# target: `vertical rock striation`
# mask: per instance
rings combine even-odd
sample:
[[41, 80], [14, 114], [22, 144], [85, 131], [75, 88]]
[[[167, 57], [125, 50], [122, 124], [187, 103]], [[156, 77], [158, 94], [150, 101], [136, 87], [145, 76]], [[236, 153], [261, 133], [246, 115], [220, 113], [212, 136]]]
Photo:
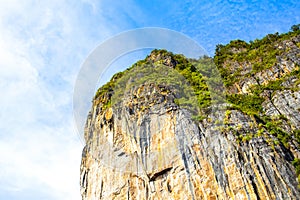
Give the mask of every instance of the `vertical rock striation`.
[[[296, 199], [300, 197], [300, 192], [297, 180], [296, 170], [292, 163], [295, 159], [300, 158], [299, 145], [292, 134], [300, 127], [300, 92], [291, 88], [299, 87], [299, 80], [296, 75], [290, 75], [280, 84], [286, 89], [262, 91], [261, 96], [264, 100], [262, 105], [265, 116], [273, 117], [280, 116], [284, 119], [282, 124], [278, 125], [281, 129], [289, 134], [291, 138], [286, 145], [280, 142], [275, 144], [269, 141], [276, 141], [276, 135], [254, 115], [250, 115], [238, 109], [231, 108], [225, 112], [221, 109], [213, 112], [207, 112], [205, 118], [200, 121], [194, 120], [192, 112], [178, 105], [176, 92], [171, 91], [175, 89], [164, 84], [146, 82], [131, 88], [124, 94], [123, 98], [113, 105], [109, 104], [113, 91], [109, 90], [94, 99], [92, 108], [88, 116], [84, 133], [86, 145], [83, 149], [80, 180], [82, 200], [109, 199], [277, 199]], [[246, 88], [272, 81], [275, 73], [281, 73], [281, 77], [296, 70], [299, 65], [299, 48], [293, 43], [284, 42], [289, 48], [284, 57], [289, 59], [278, 62], [273, 67], [261, 72], [250, 78], [245, 78], [226, 89], [232, 93], [252, 93]], [[169, 56], [153, 53], [147, 58], [161, 63], [167, 67], [173, 67], [181, 62]], [[298, 41], [299, 36], [290, 41]], [[270, 97], [268, 92], [273, 93]]]

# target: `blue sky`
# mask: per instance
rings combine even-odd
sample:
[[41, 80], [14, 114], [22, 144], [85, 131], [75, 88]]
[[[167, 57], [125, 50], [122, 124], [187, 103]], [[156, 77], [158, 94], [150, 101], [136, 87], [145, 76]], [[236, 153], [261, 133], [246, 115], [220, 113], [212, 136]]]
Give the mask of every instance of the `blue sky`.
[[[73, 120], [72, 101], [75, 80], [82, 64], [89, 53], [105, 40], [123, 31], [145, 27], [158, 27], [167, 28], [184, 33], [198, 42], [210, 55], [214, 54], [215, 45], [221, 43], [225, 44], [231, 40], [239, 38], [247, 41], [262, 37], [266, 34], [277, 32], [287, 32], [293, 24], [300, 24], [300, 6], [299, 1], [245, 1], [239, 0], [217, 1], [201, 1], [197, 0], [175, 1], [167, 0], [163, 1], [153, 0], [149, 1], [125, 0], [112, 1], [104, 0], [80, 0], [76, 1], [66, 0], [46, 0], [42, 1], [32, 0], [23, 1], [19, 0], [0, 0], [0, 89], [1, 93], [0, 106], [0, 199], [13, 199], [77, 200], [81, 199], [79, 189], [79, 169], [82, 146]], [[146, 56], [142, 53], [138, 53], [130, 59], [123, 59], [124, 67], [120, 61], [117, 66], [123, 69], [132, 61]]]

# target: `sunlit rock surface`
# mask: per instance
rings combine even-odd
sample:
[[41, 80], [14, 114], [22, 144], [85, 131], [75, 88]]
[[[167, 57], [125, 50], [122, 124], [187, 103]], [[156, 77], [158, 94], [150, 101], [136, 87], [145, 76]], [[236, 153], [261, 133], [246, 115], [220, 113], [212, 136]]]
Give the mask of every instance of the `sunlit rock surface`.
[[[194, 120], [191, 113], [176, 104], [176, 96], [168, 86], [154, 83], [144, 84], [131, 88], [115, 106], [105, 106], [100, 102], [111, 97], [109, 92], [94, 100], [92, 108], [88, 116], [84, 135], [86, 143], [82, 156], [80, 183], [82, 200], [111, 199], [234, 199], [300, 199], [300, 194], [295, 167], [291, 163], [296, 158], [300, 158], [299, 145], [293, 138], [285, 144], [271, 145], [270, 141], [274, 140], [275, 136], [266, 129], [261, 128], [257, 119], [233, 108], [229, 111], [218, 109], [208, 114], [206, 118], [200, 121]], [[299, 87], [299, 80], [296, 76], [292, 76], [283, 83], [285, 89], [278, 91], [270, 91], [272, 95], [266, 92], [261, 94], [265, 99], [263, 106], [264, 111], [267, 116], [282, 116], [285, 120], [280, 127], [289, 134], [300, 128], [300, 91], [291, 88]], [[269, 69], [258, 73], [251, 77], [244, 78], [226, 90], [232, 93], [249, 93], [249, 86], [257, 84], [263, 84], [289, 73], [299, 66], [299, 49], [295, 44], [299, 43], [299, 36], [291, 41], [284, 42], [277, 48], [288, 48], [281, 60], [278, 56], [278, 63]], [[167, 67], [172, 67], [177, 64], [174, 60], [162, 56], [150, 55], [149, 59], [160, 60]], [[246, 63], [231, 62], [232, 68], [244, 67], [246, 72], [249, 67]], [[250, 132], [256, 135], [238, 142], [237, 134], [246, 137]]]

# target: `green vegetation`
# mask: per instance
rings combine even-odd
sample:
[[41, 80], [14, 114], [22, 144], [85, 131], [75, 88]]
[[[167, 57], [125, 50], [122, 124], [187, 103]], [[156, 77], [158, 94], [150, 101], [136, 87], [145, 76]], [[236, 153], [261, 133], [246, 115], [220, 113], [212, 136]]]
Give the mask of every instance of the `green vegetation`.
[[[126, 91], [129, 91], [130, 89], [143, 84], [148, 84], [152, 83], [165, 85], [171, 88], [176, 97], [175, 102], [177, 104], [184, 108], [189, 109], [194, 115], [193, 119], [198, 120], [204, 119], [205, 109], [211, 105], [211, 98], [207, 83], [206, 82], [208, 79], [204, 77], [194, 65], [182, 55], [174, 54], [165, 50], [159, 50], [155, 49], [146, 59], [139, 61], [123, 72], [121, 72], [113, 76], [111, 80], [100, 88], [98, 90], [94, 98], [95, 100], [99, 100], [106, 108], [117, 104], [122, 98]], [[201, 63], [202, 66], [212, 64], [212, 59], [205, 57], [205, 61]], [[168, 64], [164, 63], [169, 60], [173, 66], [167, 67]], [[108, 93], [112, 93], [109, 98], [102, 98]], [[153, 60], [150, 56], [155, 56], [157, 57]], [[206, 67], [207, 71], [211, 67]], [[206, 62], [210, 61], [210, 63]]]
[[[273, 119], [269, 117], [265, 116], [262, 118], [261, 118], [263, 122], [263, 126], [271, 135], [275, 136], [276, 139], [287, 148], [289, 147], [289, 142], [291, 139], [291, 135], [283, 130], [283, 129], [279, 127], [282, 125], [283, 121], [278, 118], [275, 118]], [[274, 142], [276, 142], [275, 140]]]
[[232, 106], [231, 108], [239, 110], [249, 115], [258, 115], [261, 111], [262, 113], [262, 104], [264, 100], [263, 98], [256, 95], [254, 95], [248, 94], [250, 95], [244, 94], [229, 94], [231, 95], [227, 95], [227, 100]]
[[[108, 82], [98, 89], [94, 97], [94, 99], [96, 99], [101, 96], [102, 96], [109, 91], [112, 91], [115, 86], [117, 80], [121, 78], [125, 72], [120, 72], [113, 75], [113, 76], [109, 82]], [[128, 69], [127, 70], [128, 72]]]
[[224, 91], [224, 87], [222, 78], [216, 66], [215, 66], [213, 58], [207, 56], [203, 56], [196, 60], [197, 59], [190, 59], [190, 61], [196, 68], [198, 73], [199, 71], [202, 76], [203, 76], [203, 80], [206, 82], [210, 92], [211, 102], [213, 104], [219, 104], [224, 103], [225, 99]]
[[293, 134], [297, 142], [300, 144], [300, 129], [297, 129], [293, 131]]
[[296, 24], [298, 25], [293, 25], [291, 28], [292, 33], [293, 32], [297, 32], [300, 31], [300, 24]]
[[[246, 94], [234, 93], [229, 90], [231, 86], [246, 78], [253, 77], [257, 73], [272, 67], [277, 63], [279, 58], [290, 49], [278, 48], [284, 40], [288, 40], [300, 34], [300, 24], [291, 27], [291, 31], [284, 34], [277, 33], [268, 35], [261, 39], [257, 39], [248, 43], [241, 40], [233, 40], [229, 44], [225, 45], [220, 44], [216, 46], [216, 51], [214, 59], [206, 56], [196, 59], [187, 59], [182, 55], [174, 54], [165, 50], [153, 50], [151, 54], [144, 59], [139, 61], [126, 70], [122, 72], [115, 74], [109, 82], [99, 88], [94, 98], [95, 103], [102, 103], [102, 108], [105, 109], [118, 104], [126, 93], [142, 85], [154, 83], [158, 85], [168, 86], [169, 90], [164, 93], [173, 93], [175, 97], [175, 103], [181, 107], [189, 110], [192, 114], [193, 120], [200, 121], [207, 119], [207, 114], [211, 105], [215, 103], [223, 103], [224, 99], [228, 105], [224, 120], [214, 122], [215, 125], [220, 125], [219, 130], [225, 133], [231, 133], [235, 136], [237, 143], [246, 143], [256, 137], [264, 137], [275, 151], [280, 144], [289, 149], [290, 145], [290, 141], [294, 141], [300, 145], [300, 130], [296, 130], [290, 125], [286, 116], [279, 114], [280, 115], [270, 117], [264, 112], [262, 104], [266, 101], [272, 103], [272, 98], [275, 93], [284, 90], [299, 91], [300, 77], [300, 68], [296, 63], [296, 68], [291, 72], [274, 80], [251, 86]], [[230, 120], [231, 110], [238, 110], [251, 117], [255, 129], [251, 130], [244, 130], [241, 125], [234, 127], [230, 126]], [[300, 181], [300, 159], [295, 159], [292, 163], [295, 167], [298, 178]], [[298, 79], [287, 87], [284, 83], [289, 80], [292, 76]], [[286, 132], [285, 125], [292, 127], [292, 132]], [[300, 42], [294, 44], [300, 48]], [[227, 87], [224, 91], [223, 83]]]
[[[228, 102], [231, 106], [228, 107], [228, 109], [234, 109], [239, 110], [248, 115], [253, 117], [254, 121], [258, 123], [261, 128], [256, 135], [258, 137], [262, 136], [263, 131], [261, 130], [265, 130], [272, 135], [277, 139], [272, 143], [278, 146], [279, 142], [286, 147], [289, 146], [288, 142], [292, 139], [292, 135], [284, 131], [281, 127], [283, 123], [289, 120], [283, 115], [277, 115], [272, 118], [266, 115], [263, 110], [262, 103], [267, 100], [272, 101], [273, 93], [274, 95], [276, 91], [280, 91], [286, 89], [294, 90], [298, 88], [294, 83], [294, 87], [290, 88], [285, 87], [281, 84], [285, 81], [291, 76], [299, 76], [299, 69], [293, 70], [293, 72], [274, 81], [270, 81], [268, 84], [262, 85], [255, 85], [250, 88], [251, 93], [245, 94], [227, 94], [226, 97]], [[300, 132], [294, 131], [293, 136], [300, 145]], [[264, 93], [266, 95], [261, 95]]]
[[216, 50], [215, 54], [214, 61], [220, 72], [226, 86], [231, 86], [235, 82], [241, 78], [241, 70], [236, 69], [236, 70], [229, 69], [232, 63], [236, 62], [243, 63], [247, 63], [252, 65], [252, 69], [249, 73], [248, 76], [271, 67], [274, 66], [277, 61], [276, 55], [277, 56], [282, 54], [283, 50], [277, 47], [276, 45], [285, 40], [287, 40], [295, 36], [300, 34], [299, 25], [293, 25], [290, 32], [282, 34], [277, 33], [273, 34], [269, 34], [261, 39], [257, 39], [248, 43], [244, 41], [240, 40], [232, 40], [229, 44], [225, 45], [219, 44], [216, 46]]
[[[288, 90], [292, 92], [299, 91], [300, 77], [300, 66], [295, 62], [296, 68], [291, 72], [287, 73], [283, 76], [279, 77], [275, 80], [272, 80], [262, 84], [257, 84], [250, 87], [247, 94], [234, 94], [228, 91], [226, 95], [227, 102], [231, 105], [227, 109], [232, 109], [239, 110], [252, 117], [253, 121], [258, 126], [258, 130], [255, 134], [244, 130], [239, 131], [237, 128], [227, 128], [224, 132], [229, 131], [235, 135], [237, 143], [246, 142], [250, 140], [254, 137], [264, 137], [275, 152], [277, 145], [282, 145], [286, 148], [290, 148], [291, 140], [299, 149], [300, 139], [300, 130], [294, 128], [290, 123], [287, 117], [281, 114], [271, 117], [266, 115], [261, 104], [267, 100], [271, 103], [274, 94], [281, 91]], [[280, 35], [277, 33], [268, 35], [260, 40], [255, 40], [249, 43], [239, 40], [232, 41], [227, 45], [217, 45], [216, 50], [216, 55], [214, 61], [220, 72], [227, 89], [245, 78], [250, 77], [263, 70], [271, 68], [278, 62], [278, 58], [286, 59], [283, 55], [290, 49], [278, 48], [281, 41], [289, 40], [293, 37], [300, 34], [300, 24], [292, 26], [290, 32]], [[300, 180], [300, 159], [295, 158], [292, 164], [294, 165], [299, 182]], [[244, 70], [245, 66], [253, 66], [250, 70], [245, 73]], [[286, 86], [285, 81], [295, 80], [293, 83]], [[285, 126], [292, 128], [292, 132], [285, 131]], [[299, 42], [294, 44], [300, 49]], [[224, 125], [226, 126], [227, 120], [225, 116]]]
[[[292, 163], [295, 168], [297, 177], [298, 178], [298, 182], [300, 182], [300, 159], [296, 158], [295, 158]], [[300, 189], [300, 184], [298, 186]]]
[[[252, 117], [253, 121], [259, 126], [257, 133], [246, 133], [240, 134], [238, 130], [229, 130], [236, 135], [237, 142], [245, 142], [254, 137], [259, 137], [264, 136], [270, 143], [274, 147], [281, 144], [288, 148], [291, 140], [297, 141], [300, 145], [300, 130], [294, 130], [290, 133], [286, 132], [283, 127], [289, 124], [288, 119], [283, 115], [279, 115], [271, 117], [267, 116], [262, 107], [263, 102], [268, 101], [273, 104], [272, 97], [276, 92], [286, 90], [295, 91], [299, 91], [300, 77], [300, 67], [295, 63], [296, 67], [293, 71], [266, 83], [253, 85], [248, 90], [249, 92], [245, 94], [235, 93], [230, 92], [230, 88], [241, 81], [246, 78], [253, 77], [257, 73], [275, 66], [276, 64], [281, 58], [286, 59], [284, 56], [290, 49], [284, 45], [283, 41], [288, 40], [300, 34], [300, 24], [291, 27], [291, 31], [287, 33], [281, 34], [277, 33], [268, 35], [261, 39], [257, 39], [248, 43], [241, 40], [232, 40], [229, 44], [225, 45], [220, 44], [216, 46], [216, 51], [214, 59], [215, 64], [219, 70], [222, 78], [227, 89], [225, 92], [226, 94], [226, 99], [229, 104], [228, 109], [232, 109], [239, 110]], [[286, 86], [285, 82], [288, 81], [292, 77], [298, 78], [292, 85]], [[300, 48], [300, 43], [293, 43]], [[226, 118], [224, 123], [226, 126]]]

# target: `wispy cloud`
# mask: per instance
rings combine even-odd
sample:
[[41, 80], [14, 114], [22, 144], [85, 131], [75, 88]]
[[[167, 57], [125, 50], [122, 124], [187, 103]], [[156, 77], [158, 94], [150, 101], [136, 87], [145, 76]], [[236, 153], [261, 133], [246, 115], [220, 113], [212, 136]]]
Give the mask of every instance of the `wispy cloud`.
[[80, 199], [79, 178], [80, 153], [82, 146], [75, 133], [72, 117], [72, 93], [74, 78], [79, 67], [80, 59], [83, 59], [84, 43], [79, 36], [84, 33], [78, 28], [73, 7], [66, 2], [45, 1], [36, 6], [34, 1], [26, 1], [26, 3], [18, 1], [1, 2], [0, 15], [2, 19], [0, 23], [0, 87], [1, 95], [0, 102], [1, 106], [0, 112], [0, 199], [37, 199], [41, 197], [48, 199]]
[[[223, 43], [235, 38], [250, 39], [274, 31], [284, 31], [287, 24], [291, 25], [299, 20], [299, 5], [294, 2], [282, 1], [277, 5], [270, 6], [265, 3], [248, 4], [244, 2], [236, 1], [229, 3], [187, 0], [180, 3], [168, 0], [163, 2], [158, 0], [148, 1], [118, 0], [120, 1], [96, 0], [83, 0], [79, 1], [63, 0], [48, 0], [42, 1], [28, 0], [24, 1], [14, 0], [0, 0], [0, 125], [0, 199], [51, 199], [73, 200], [80, 199], [79, 188], [79, 172], [81, 144], [74, 129], [72, 108], [73, 88], [80, 66], [91, 50], [95, 48], [106, 39], [122, 31], [145, 26], [158, 26], [172, 29], [183, 32], [195, 39], [212, 53], [215, 44]], [[112, 74], [118, 70], [110, 70]], [[244, 27], [243, 31], [238, 27]]]
[[0, 164], [1, 166], [1, 183], [0, 190], [7, 194], [12, 193], [20, 199], [28, 191], [35, 191], [35, 193], [30, 194], [31, 199], [37, 199], [38, 196], [43, 195], [49, 196], [53, 199], [80, 199], [78, 180], [80, 152], [81, 148], [76, 139], [70, 135], [65, 134], [65, 136], [61, 134], [63, 130], [66, 133], [74, 131], [72, 130], [62, 129], [64, 130], [50, 128], [46, 126], [44, 127], [34, 127], [34, 130], [25, 130], [6, 138], [1, 138], [0, 147], [0, 151], [2, 152]]
[[80, 67], [89, 52], [105, 39], [119, 32], [136, 26], [132, 12], [141, 13], [132, 3], [127, 5], [102, 1], [84, 0], [76, 2], [67, 0], [61, 1], [57, 0], [33, 1], [1, 0], [0, 5], [0, 89], [1, 94], [0, 103], [0, 199], [54, 199], [73, 200], [80, 199], [79, 180], [79, 169], [82, 146], [76, 132], [73, 120], [72, 105], [73, 89], [76, 77]]

